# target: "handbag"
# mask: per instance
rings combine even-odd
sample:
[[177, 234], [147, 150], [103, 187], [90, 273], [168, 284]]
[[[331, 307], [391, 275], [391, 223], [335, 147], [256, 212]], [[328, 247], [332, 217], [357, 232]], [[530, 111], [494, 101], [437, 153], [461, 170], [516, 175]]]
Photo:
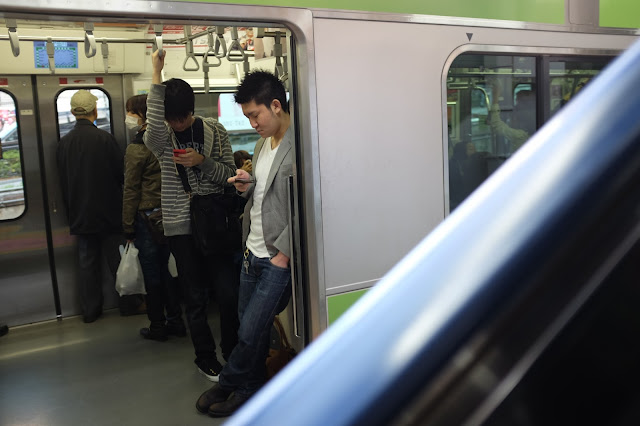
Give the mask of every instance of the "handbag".
[[191, 196], [191, 206], [190, 213], [192, 232], [195, 244], [204, 255], [221, 254], [231, 254], [240, 250], [242, 242], [241, 226], [236, 199], [240, 198], [235, 194], [214, 194], [202, 195], [196, 194]]
[[142, 269], [138, 257], [139, 250], [136, 248], [132, 242], [127, 242], [121, 257], [121, 260], [116, 273], [116, 290], [120, 296], [124, 296], [138, 294], [146, 294]]
[[242, 244], [242, 227], [240, 217], [242, 213], [242, 198], [237, 195], [233, 187], [225, 188], [225, 192], [221, 194], [209, 194], [205, 195], [193, 194], [187, 176], [186, 170], [184, 166], [177, 164], [176, 165], [184, 190], [190, 196], [190, 214], [192, 234], [196, 246], [204, 256], [220, 254], [230, 254], [240, 251]]
[[[276, 316], [273, 323], [276, 333], [272, 332], [271, 346], [266, 361], [267, 378], [270, 379], [276, 375], [281, 370], [296, 356], [296, 351], [291, 347], [287, 338], [283, 327], [278, 317]], [[275, 333], [280, 336], [275, 337]]]

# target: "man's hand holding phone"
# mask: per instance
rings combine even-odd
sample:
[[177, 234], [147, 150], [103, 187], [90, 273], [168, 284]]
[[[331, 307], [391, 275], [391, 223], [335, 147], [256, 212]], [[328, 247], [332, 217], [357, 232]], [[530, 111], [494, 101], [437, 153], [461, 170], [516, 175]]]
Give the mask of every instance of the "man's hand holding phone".
[[236, 177], [230, 177], [227, 182], [234, 184], [237, 191], [241, 192], [245, 192], [248, 188], [250, 184], [254, 182], [251, 175], [246, 171], [242, 169], [236, 169]]
[[192, 148], [187, 148], [185, 149], [173, 149], [173, 159], [174, 163], [182, 165], [186, 167], [191, 167], [199, 165], [203, 163], [205, 158], [204, 156], [196, 151]]

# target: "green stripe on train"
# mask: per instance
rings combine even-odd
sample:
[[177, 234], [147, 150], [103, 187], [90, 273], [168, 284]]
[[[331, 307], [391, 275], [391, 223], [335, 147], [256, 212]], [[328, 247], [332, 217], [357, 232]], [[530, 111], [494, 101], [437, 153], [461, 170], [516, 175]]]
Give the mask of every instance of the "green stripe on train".
[[359, 299], [363, 295], [365, 294], [368, 289], [365, 289], [327, 297], [328, 313], [328, 325], [330, 325]]
[[640, 28], [640, 1], [636, 0], [600, 0], [600, 20], [599, 25], [603, 27], [632, 28]]
[[306, 8], [314, 8], [348, 10], [394, 13], [433, 15], [507, 20], [556, 24], [565, 24], [565, 0], [460, 0], [454, 1], [432, 0], [398, 0], [392, 1], [382, 0], [238, 0], [213, 1], [209, 0], [197, 0], [203, 2], [259, 5], [264, 6], [276, 6]]

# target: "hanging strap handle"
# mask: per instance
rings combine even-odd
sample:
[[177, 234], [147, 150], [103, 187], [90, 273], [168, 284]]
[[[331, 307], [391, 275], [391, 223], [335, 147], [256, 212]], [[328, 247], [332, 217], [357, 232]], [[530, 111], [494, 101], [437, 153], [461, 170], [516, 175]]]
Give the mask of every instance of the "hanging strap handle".
[[[200, 67], [194, 53], [193, 42], [191, 35], [192, 33], [191, 28], [188, 24], [184, 28], [184, 35], [186, 40], [186, 57], [183, 63], [183, 71], [198, 71]], [[187, 67], [188, 60], [192, 60], [195, 65], [191, 67]]]
[[155, 35], [154, 46], [155, 47], [154, 51], [158, 49], [158, 56], [161, 57], [164, 55], [163, 44], [162, 36], [163, 32], [163, 25], [161, 24], [154, 24], [154, 31]]
[[12, 51], [14, 57], [16, 57], [20, 54], [19, 39], [17, 32], [17, 26], [16, 19], [6, 19], [5, 22], [8, 29], [8, 34]]
[[[216, 26], [215, 29], [216, 33], [215, 48], [214, 52], [215, 56], [221, 59], [227, 56], [227, 48], [226, 43], [224, 40], [224, 26]], [[220, 54], [220, 48], [222, 48], [222, 52]]]
[[[231, 44], [228, 49], [227, 60], [231, 62], [242, 62], [246, 59], [246, 55], [238, 39], [238, 32], [237, 27], [232, 27], [231, 31], [232, 35], [232, 40]], [[240, 53], [233, 53], [238, 52]]]
[[84, 47], [86, 58], [90, 58], [96, 55], [97, 51], [95, 37], [93, 33], [94, 27], [94, 23], [85, 23], [84, 26], [85, 32], [84, 43]]
[[108, 44], [106, 41], [102, 41], [101, 47], [101, 51], [103, 59], [104, 71], [106, 75], [108, 72], [109, 67], [108, 63], [109, 53]]
[[54, 56], [55, 52], [55, 48], [51, 37], [48, 37], [46, 43], [46, 52], [47, 50], [49, 68], [51, 72], [51, 74], [55, 74], [55, 60]]

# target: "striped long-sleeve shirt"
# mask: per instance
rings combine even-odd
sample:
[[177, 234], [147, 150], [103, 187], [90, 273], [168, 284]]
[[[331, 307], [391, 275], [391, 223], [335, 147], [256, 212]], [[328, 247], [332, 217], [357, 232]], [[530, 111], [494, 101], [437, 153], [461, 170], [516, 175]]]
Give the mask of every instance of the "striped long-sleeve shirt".
[[[164, 103], [165, 85], [152, 84], [147, 100], [147, 129], [144, 135], [144, 144], [156, 155], [161, 167], [161, 201], [163, 216], [163, 222], [165, 235], [170, 236], [191, 234], [190, 215], [190, 202], [188, 194], [186, 194], [176, 167], [172, 159], [173, 153], [173, 148], [178, 146], [173, 131], [164, 119]], [[223, 193], [228, 178], [235, 175], [235, 167], [232, 150], [226, 130], [216, 119], [211, 118], [195, 117], [202, 119], [204, 124], [204, 162], [198, 166], [201, 172], [198, 177], [189, 167], [185, 167], [192, 191], [201, 195], [216, 193]]]

